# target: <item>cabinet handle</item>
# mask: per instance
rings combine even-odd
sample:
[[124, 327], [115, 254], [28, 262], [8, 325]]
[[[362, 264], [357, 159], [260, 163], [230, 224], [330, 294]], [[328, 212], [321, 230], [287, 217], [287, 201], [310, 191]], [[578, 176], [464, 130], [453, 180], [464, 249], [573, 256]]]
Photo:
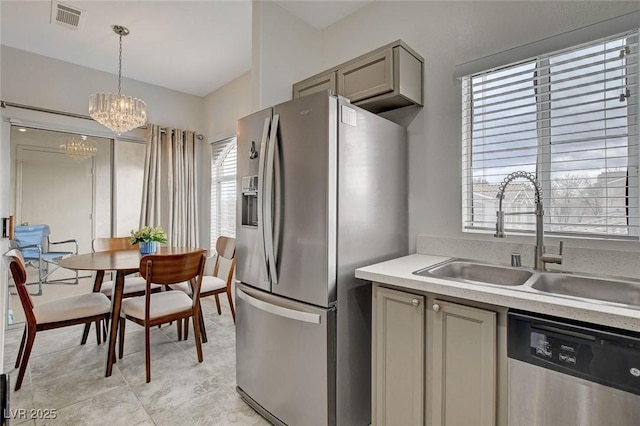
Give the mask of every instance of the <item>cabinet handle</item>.
[[438, 312], [440, 311], [441, 307], [440, 305], [436, 303], [437, 304], [433, 304], [432, 309], [433, 307], [433, 311]]
[[412, 305], [416, 307], [420, 305], [420, 301], [421, 300], [413, 298], [415, 299], [412, 299]]

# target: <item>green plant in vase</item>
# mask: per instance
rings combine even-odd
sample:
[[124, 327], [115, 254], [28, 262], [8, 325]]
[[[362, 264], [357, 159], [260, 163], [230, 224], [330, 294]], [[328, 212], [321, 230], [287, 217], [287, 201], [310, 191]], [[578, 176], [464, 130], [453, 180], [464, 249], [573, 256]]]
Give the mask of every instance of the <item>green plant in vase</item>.
[[132, 230], [129, 241], [132, 245], [139, 244], [140, 252], [142, 254], [149, 254], [157, 252], [157, 243], [167, 243], [167, 234], [160, 226], [154, 227], [145, 226], [136, 231]]

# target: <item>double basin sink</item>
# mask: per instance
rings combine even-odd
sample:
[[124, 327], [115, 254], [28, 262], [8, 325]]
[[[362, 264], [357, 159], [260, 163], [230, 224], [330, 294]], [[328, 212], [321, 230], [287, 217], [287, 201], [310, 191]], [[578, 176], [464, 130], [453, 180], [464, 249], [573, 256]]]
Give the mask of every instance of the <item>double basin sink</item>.
[[583, 274], [538, 271], [526, 268], [512, 267], [460, 259], [452, 259], [445, 262], [423, 269], [414, 272], [415, 275], [450, 279], [469, 283], [508, 287], [514, 289], [579, 299], [591, 302], [609, 304], [636, 309], [640, 309], [640, 281], [619, 278], [594, 276]]

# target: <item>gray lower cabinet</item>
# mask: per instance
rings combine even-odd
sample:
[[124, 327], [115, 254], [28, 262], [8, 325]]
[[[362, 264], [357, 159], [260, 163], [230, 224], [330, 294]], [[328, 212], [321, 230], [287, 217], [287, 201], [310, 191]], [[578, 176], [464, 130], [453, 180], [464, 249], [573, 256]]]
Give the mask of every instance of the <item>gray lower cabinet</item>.
[[[373, 293], [372, 362], [372, 422], [373, 426], [418, 425], [473, 425], [484, 426], [505, 424], [502, 414], [498, 416], [498, 386], [505, 378], [498, 375], [498, 359], [500, 355], [498, 349], [504, 347], [504, 342], [498, 343], [498, 312], [442, 299], [436, 295], [418, 294], [387, 288], [375, 283]], [[504, 412], [504, 406], [500, 403], [500, 410]]]
[[375, 286], [373, 292], [372, 359], [372, 425], [377, 426], [387, 425], [422, 426], [424, 421], [424, 383], [425, 349], [424, 341], [425, 313], [424, 305], [425, 297], [383, 287]]
[[432, 388], [431, 425], [468, 425], [487, 426], [496, 424], [496, 373], [497, 353], [496, 312], [431, 298], [429, 308], [432, 313], [432, 334], [433, 338], [431, 346], [432, 378]]

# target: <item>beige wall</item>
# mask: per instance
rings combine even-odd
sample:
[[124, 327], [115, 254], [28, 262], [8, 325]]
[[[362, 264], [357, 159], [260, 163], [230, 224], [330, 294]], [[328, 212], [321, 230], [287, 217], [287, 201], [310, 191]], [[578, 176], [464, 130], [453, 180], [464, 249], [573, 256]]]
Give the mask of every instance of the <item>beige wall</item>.
[[[261, 105], [277, 103], [291, 98], [291, 84], [302, 79], [397, 39], [403, 40], [425, 58], [425, 106], [413, 117], [415, 111], [407, 111], [409, 120], [409, 193], [410, 249], [414, 252], [417, 235], [477, 238], [492, 238], [484, 235], [461, 233], [461, 97], [460, 86], [453, 76], [455, 65], [640, 9], [640, 2], [605, 1], [601, 2], [529, 1], [495, 2], [473, 1], [469, 2], [447, 1], [375, 1], [339, 22], [321, 31], [306, 27], [300, 28], [302, 23], [274, 3], [262, 1], [259, 15], [262, 52], [253, 54], [261, 59], [258, 80], [269, 83], [260, 87]], [[610, 243], [595, 242], [602, 246]]]
[[202, 172], [200, 184], [201, 202], [200, 210], [201, 228], [201, 246], [207, 248], [211, 246], [209, 231], [211, 219], [210, 212], [210, 173], [211, 143], [231, 137], [236, 136], [236, 123], [238, 119], [250, 114], [252, 110], [252, 72], [247, 72], [204, 98], [204, 109], [206, 138], [202, 148], [201, 167]]

